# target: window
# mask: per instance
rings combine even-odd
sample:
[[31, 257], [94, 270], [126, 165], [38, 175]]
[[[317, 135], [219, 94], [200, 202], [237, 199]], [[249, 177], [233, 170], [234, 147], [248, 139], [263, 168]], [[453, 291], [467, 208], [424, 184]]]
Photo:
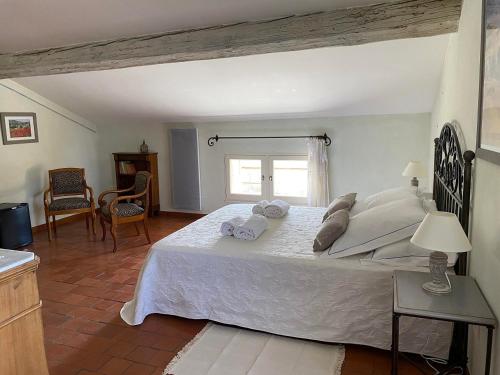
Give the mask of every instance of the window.
[[272, 166], [272, 198], [303, 198], [305, 203], [307, 196], [308, 161], [304, 159], [298, 159], [295, 157], [289, 159], [275, 158], [271, 160]]
[[307, 201], [307, 189], [308, 167], [307, 157], [304, 155], [267, 156], [255, 155], [228, 155], [225, 160], [226, 170], [226, 201], [247, 201], [254, 202], [265, 199], [282, 199], [294, 204], [305, 204]]
[[241, 195], [262, 196], [262, 165], [261, 160], [255, 159], [229, 159], [230, 183], [230, 193], [233, 195]]

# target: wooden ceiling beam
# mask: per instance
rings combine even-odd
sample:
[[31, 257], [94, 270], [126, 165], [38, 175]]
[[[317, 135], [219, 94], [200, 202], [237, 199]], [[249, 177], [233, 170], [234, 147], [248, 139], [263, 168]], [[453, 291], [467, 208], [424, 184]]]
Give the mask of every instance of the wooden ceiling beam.
[[262, 54], [336, 46], [349, 46], [389, 40], [433, 36], [457, 31], [461, 10], [461, 0], [405, 0], [360, 7], [336, 10], [304, 15], [299, 15], [264, 21], [249, 22], [141, 36], [58, 47], [46, 49], [0, 54], [0, 78], [12, 78], [122, 68], [146, 65]]

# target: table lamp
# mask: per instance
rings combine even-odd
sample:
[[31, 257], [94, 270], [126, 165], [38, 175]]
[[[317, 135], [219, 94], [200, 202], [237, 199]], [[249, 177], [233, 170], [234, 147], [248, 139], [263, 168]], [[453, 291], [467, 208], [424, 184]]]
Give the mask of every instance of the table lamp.
[[417, 177], [426, 177], [427, 175], [427, 171], [419, 161], [410, 161], [407, 165], [402, 174], [403, 176], [408, 177], [412, 177], [411, 182], [411, 186], [414, 186], [418, 188], [419, 182]]
[[448, 265], [448, 255], [445, 253], [455, 253], [471, 251], [472, 247], [466, 235], [455, 214], [447, 212], [434, 211], [427, 214], [415, 233], [411, 239], [411, 243], [421, 248], [433, 251], [430, 256], [429, 265], [432, 281], [427, 282], [422, 285], [423, 289], [434, 294], [447, 294], [451, 292], [451, 284], [446, 273]]

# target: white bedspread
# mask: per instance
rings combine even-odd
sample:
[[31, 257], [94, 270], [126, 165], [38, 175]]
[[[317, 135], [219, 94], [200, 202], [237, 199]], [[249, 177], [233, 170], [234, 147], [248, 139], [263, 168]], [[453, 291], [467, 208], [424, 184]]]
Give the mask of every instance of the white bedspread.
[[[155, 243], [151, 248], [140, 275], [133, 300], [125, 304], [120, 313], [124, 321], [132, 325], [140, 324], [148, 314], [157, 313], [175, 315], [195, 319], [205, 319], [288, 336], [331, 342], [361, 344], [390, 350], [391, 340], [392, 293], [392, 267], [378, 264], [363, 265], [359, 260], [363, 255], [341, 259], [330, 259], [324, 251], [319, 255], [312, 252], [312, 244], [324, 213], [325, 208], [291, 207], [288, 215], [281, 219], [269, 219], [270, 226], [257, 241], [248, 242], [222, 236], [218, 230], [222, 222], [234, 216], [251, 216], [252, 205], [238, 204], [224, 207]], [[400, 329], [400, 350], [443, 357], [447, 357], [452, 327], [450, 323], [402, 317]]]

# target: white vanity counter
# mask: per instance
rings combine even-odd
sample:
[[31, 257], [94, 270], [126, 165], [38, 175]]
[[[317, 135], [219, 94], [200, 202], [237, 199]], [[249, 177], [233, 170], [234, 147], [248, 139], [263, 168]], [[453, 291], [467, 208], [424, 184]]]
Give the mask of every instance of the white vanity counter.
[[35, 257], [33, 252], [19, 251], [14, 250], [0, 249], [0, 272], [3, 272], [23, 264], [34, 260]]

